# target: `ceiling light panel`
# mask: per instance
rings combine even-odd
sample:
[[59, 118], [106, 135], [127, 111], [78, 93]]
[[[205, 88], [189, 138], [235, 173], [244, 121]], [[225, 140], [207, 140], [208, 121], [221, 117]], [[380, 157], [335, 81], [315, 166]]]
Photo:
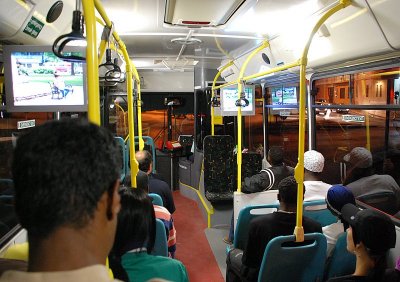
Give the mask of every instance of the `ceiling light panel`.
[[165, 0], [165, 7], [164, 24], [181, 26], [216, 27], [226, 24], [229, 19], [247, 2], [252, 2], [252, 0], [204, 0], [200, 1], [196, 0]]

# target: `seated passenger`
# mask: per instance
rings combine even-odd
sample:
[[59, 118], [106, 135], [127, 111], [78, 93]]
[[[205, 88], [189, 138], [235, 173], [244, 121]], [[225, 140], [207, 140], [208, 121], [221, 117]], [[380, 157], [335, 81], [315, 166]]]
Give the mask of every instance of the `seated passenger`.
[[345, 186], [339, 185], [333, 185], [328, 191], [326, 199], [327, 207], [334, 216], [338, 217], [338, 221], [322, 228], [324, 234], [327, 240], [327, 257], [330, 257], [339, 236], [341, 234], [348, 228], [348, 224], [342, 220], [341, 214], [341, 210], [344, 205], [350, 203], [355, 205], [355, 200], [353, 195]]
[[[260, 216], [255, 218], [250, 222], [249, 233], [245, 249], [243, 251], [236, 249], [230, 251], [227, 258], [227, 270], [226, 277], [227, 281], [257, 281], [259, 272], [265, 248], [270, 240], [278, 236], [289, 235], [293, 234], [296, 223], [297, 189], [297, 182], [293, 176], [289, 176], [280, 182], [278, 188], [278, 198], [280, 205], [279, 211], [269, 214]], [[321, 226], [318, 222], [303, 216], [303, 225], [305, 233], [322, 232]]]
[[164, 181], [159, 178], [156, 174], [152, 173], [153, 166], [152, 161], [152, 156], [149, 151], [144, 150], [142, 151], [137, 151], [135, 155], [137, 161], [138, 161], [140, 170], [148, 174], [149, 178], [149, 193], [154, 193], [160, 195], [163, 201], [164, 207], [168, 210], [170, 214], [173, 214], [175, 210], [175, 206], [171, 190], [168, 184]]
[[[304, 201], [322, 200], [326, 198], [327, 192], [331, 185], [326, 183], [322, 181], [321, 176], [324, 167], [324, 163], [325, 159], [321, 153], [314, 150], [310, 150], [304, 153], [304, 186], [305, 188]], [[307, 207], [308, 210], [325, 208], [325, 206], [313, 206], [311, 207]]]
[[123, 188], [120, 192], [121, 198], [121, 210], [118, 217], [117, 231], [110, 261], [110, 265], [116, 278], [124, 280], [128, 277], [130, 281], [143, 282], [153, 278], [162, 278], [171, 281], [186, 282], [188, 278], [185, 266], [179, 261], [174, 259], [161, 256], [150, 255], [155, 243], [155, 237], [156, 227], [154, 209], [150, 199], [142, 189]]
[[377, 211], [368, 209], [362, 210], [351, 204], [346, 204], [341, 211], [342, 217], [350, 226], [347, 230], [347, 250], [356, 254], [356, 267], [355, 272], [351, 275], [333, 278], [329, 279], [330, 282], [349, 281], [372, 281], [376, 282], [383, 281], [389, 281], [385, 279], [386, 260], [386, 256], [390, 248], [394, 248], [396, 243], [396, 233], [394, 225], [389, 217]]
[[381, 192], [393, 192], [396, 198], [397, 210], [400, 210], [400, 188], [391, 175], [381, 175], [375, 174], [372, 167], [373, 163], [373, 160], [371, 152], [365, 148], [361, 147], [354, 147], [350, 153], [344, 156], [344, 160], [348, 165], [348, 175], [343, 184], [352, 192], [356, 199], [361, 196], [369, 195]]
[[284, 163], [284, 153], [282, 148], [278, 146], [272, 146], [268, 152], [267, 160], [272, 165], [267, 169], [263, 169], [257, 174], [250, 177], [246, 177], [242, 185], [242, 193], [251, 193], [260, 192], [268, 190], [277, 190], [280, 181], [288, 176], [294, 175], [294, 169]]
[[110, 132], [104, 128], [81, 120], [63, 120], [47, 123], [33, 128], [18, 138], [13, 157], [12, 172], [15, 188], [15, 207], [21, 226], [27, 230], [29, 241], [29, 251], [28, 272], [8, 271], [1, 276], [0, 281], [116, 281], [110, 278], [105, 264], [107, 256], [113, 244], [120, 204], [118, 191], [121, 161], [119, 148]]
[[[284, 162], [284, 153], [282, 148], [278, 146], [274, 146], [269, 149], [268, 153], [267, 160], [272, 166], [266, 169], [262, 169], [259, 173], [250, 177], [246, 177], [242, 185], [242, 193], [253, 193], [265, 191], [270, 190], [277, 190], [279, 182], [286, 177], [294, 175], [294, 168], [287, 166]], [[232, 214], [229, 233], [228, 236], [224, 237], [223, 240], [226, 244], [232, 244], [234, 237], [234, 215]]]
[[[166, 230], [167, 239], [168, 243], [168, 252], [170, 257], [174, 258], [176, 249], [176, 231], [173, 220], [172, 216], [166, 208], [154, 204], [155, 217], [163, 222]], [[142, 171], [138, 171], [136, 178], [137, 188], [143, 190], [147, 195], [149, 192], [149, 179], [147, 174]]]

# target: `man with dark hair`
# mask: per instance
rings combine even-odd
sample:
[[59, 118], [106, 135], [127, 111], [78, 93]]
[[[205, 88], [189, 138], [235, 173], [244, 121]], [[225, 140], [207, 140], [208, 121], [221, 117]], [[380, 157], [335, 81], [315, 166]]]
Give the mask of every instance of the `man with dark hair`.
[[135, 155], [137, 161], [139, 165], [139, 170], [143, 171], [148, 174], [149, 178], [149, 193], [154, 193], [160, 195], [163, 201], [164, 205], [171, 214], [175, 211], [175, 207], [174, 202], [171, 191], [169, 186], [166, 182], [162, 180], [153, 173], [152, 174], [153, 167], [152, 160], [152, 156], [149, 151], [144, 150], [142, 151], [137, 151]]
[[[287, 166], [284, 162], [284, 153], [282, 147], [277, 146], [273, 146], [269, 149], [267, 158], [268, 162], [272, 165], [270, 168], [261, 170], [258, 174], [245, 178], [242, 184], [242, 193], [255, 193], [270, 190], [277, 190], [279, 182], [286, 177], [294, 175], [294, 168]], [[234, 215], [232, 215], [231, 223], [229, 232], [228, 236], [224, 237], [223, 240], [226, 244], [232, 244], [234, 237]]]
[[19, 137], [14, 153], [12, 170], [15, 187], [15, 207], [20, 223], [28, 232], [29, 244], [29, 255], [28, 272], [11, 271], [4, 273], [0, 281], [112, 281], [104, 264], [114, 241], [118, 213], [120, 209], [120, 197], [118, 193], [121, 159], [119, 149], [110, 132], [93, 124], [76, 120], [64, 120], [44, 124]]
[[278, 146], [274, 146], [269, 149], [267, 159], [271, 166], [270, 168], [261, 170], [259, 173], [250, 177], [246, 177], [242, 185], [242, 192], [247, 193], [251, 193], [260, 192], [268, 190], [276, 190], [280, 181], [286, 177], [294, 175], [294, 169], [284, 163], [284, 153], [282, 148]]
[[[174, 257], [176, 249], [176, 231], [173, 219], [171, 214], [165, 207], [154, 204], [154, 209], [156, 218], [161, 220], [164, 224], [166, 231], [168, 243], [168, 249], [170, 257]], [[136, 176], [137, 189], [143, 190], [147, 195], [149, 192], [149, 178], [147, 174], [143, 171], [139, 170]], [[125, 188], [131, 188], [131, 179], [129, 174], [125, 179], [124, 184]]]
[[[283, 179], [278, 186], [278, 198], [280, 206], [278, 211], [254, 218], [250, 223], [246, 247], [243, 251], [236, 249], [231, 250], [227, 258], [227, 281], [257, 281], [259, 271], [265, 249], [269, 241], [278, 236], [292, 235], [296, 224], [297, 188], [297, 183], [293, 175]], [[303, 216], [303, 227], [305, 233], [322, 232], [321, 225], [313, 220]]]

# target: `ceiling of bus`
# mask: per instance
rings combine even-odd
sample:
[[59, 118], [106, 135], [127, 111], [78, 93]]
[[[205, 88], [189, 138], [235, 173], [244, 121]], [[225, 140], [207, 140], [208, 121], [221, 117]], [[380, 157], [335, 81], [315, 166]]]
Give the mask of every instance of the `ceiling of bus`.
[[[211, 1], [185, 0], [101, 0], [108, 17], [113, 21], [116, 30], [126, 44], [128, 51], [138, 69], [191, 71], [196, 64], [214, 68], [219, 67], [222, 61], [240, 58], [258, 46], [264, 38], [271, 40], [271, 47], [265, 51], [271, 58], [272, 64], [287, 62], [294, 58], [298, 58], [298, 51], [294, 46], [303, 46], [303, 42], [310, 27], [336, 0], [247, 0], [224, 26], [200, 28], [164, 25], [165, 3], [173, 1], [176, 5], [188, 4], [188, 20], [201, 20], [221, 13], [213, 13], [215, 3], [222, 5], [233, 2], [229, 0]], [[310, 53], [310, 61], [320, 65], [326, 64], [335, 59], [345, 59], [350, 56], [367, 54], [372, 52], [388, 50], [387, 44], [371, 15], [367, 16], [366, 0], [354, 0], [352, 5], [330, 18], [325, 24], [328, 33], [321, 37], [330, 38], [331, 48], [335, 53], [316, 56], [316, 51], [327, 51], [324, 45], [313, 44]], [[28, 10], [35, 9], [34, 16], [44, 19], [49, 7], [57, 0], [10, 0], [8, 9], [0, 9], [0, 41], [19, 44], [52, 44], [59, 34], [68, 33], [71, 29], [72, 12], [75, 6], [75, 0], [64, 0], [64, 9], [59, 19], [54, 24], [46, 24], [36, 40], [22, 32], [31, 15]], [[368, 0], [384, 30], [388, 41], [399, 48], [400, 38], [397, 27], [400, 26], [398, 11], [400, 0]], [[363, 25], [363, 32], [349, 32], [355, 26], [359, 29]], [[98, 30], [98, 38], [102, 31]], [[198, 14], [199, 18], [192, 18]], [[353, 27], [347, 24], [354, 23]]]

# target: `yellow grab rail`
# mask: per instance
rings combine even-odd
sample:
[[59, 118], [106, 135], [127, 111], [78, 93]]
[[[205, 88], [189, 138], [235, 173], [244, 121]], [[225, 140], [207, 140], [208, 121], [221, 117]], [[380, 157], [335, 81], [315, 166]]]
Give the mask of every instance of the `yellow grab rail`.
[[[230, 61], [219, 70], [214, 79], [213, 82], [211, 90], [211, 100], [212, 102], [214, 97], [215, 85], [217, 80], [220, 76], [223, 71], [230, 66], [234, 64], [234, 62], [232, 61]], [[211, 104], [211, 135], [214, 136], [214, 121], [214, 108]]]
[[82, 1], [85, 20], [86, 34], [87, 43], [86, 52], [87, 76], [88, 107], [88, 120], [95, 124], [100, 125], [100, 99], [99, 94], [98, 65], [98, 61], [96, 41], [96, 19], [94, 9], [93, 1]]
[[332, 15], [350, 4], [350, 0], [339, 0], [341, 1], [327, 11], [318, 21], [315, 25], [302, 52], [300, 70], [300, 82], [299, 119], [298, 163], [295, 168], [295, 177], [298, 184], [297, 202], [296, 221], [296, 226], [294, 232], [297, 242], [301, 242], [304, 241], [304, 230], [302, 225], [303, 205], [303, 194], [304, 188], [303, 184], [304, 180], [304, 149], [305, 127], [305, 106], [306, 84], [306, 73], [307, 57], [310, 45], [314, 35], [325, 21]]
[[[239, 106], [236, 108], [238, 109], [237, 120], [238, 135], [237, 150], [237, 191], [241, 193], [241, 175], [242, 153], [242, 116], [241, 107]], [[253, 57], [263, 49], [269, 46], [269, 42], [265, 39], [260, 46], [254, 50], [252, 52], [246, 59], [242, 66], [240, 70], [239, 75], [237, 82], [238, 86], [238, 99], [242, 98], [241, 97], [242, 88], [244, 83], [243, 76], [249, 62]]]
[[[281, 71], [298, 66], [300, 66], [300, 87], [299, 116], [299, 132], [298, 155], [298, 163], [295, 169], [295, 177], [298, 184], [297, 206], [296, 221], [296, 225], [294, 233], [298, 242], [304, 241], [304, 231], [302, 225], [302, 211], [304, 172], [304, 148], [305, 126], [305, 111], [306, 73], [307, 57], [312, 38], [324, 22], [332, 15], [338, 11], [350, 5], [351, 0], [340, 0], [337, 4], [327, 11], [319, 20], [314, 27], [303, 50], [302, 56], [298, 61], [262, 72], [244, 77], [242, 75], [245, 68], [248, 62], [252, 56], [260, 50], [257, 49], [251, 54], [241, 69], [241, 73], [237, 81], [214, 87], [214, 89], [218, 89], [238, 83], [238, 92], [240, 93], [243, 82], [263, 76], [274, 72]], [[241, 111], [238, 109], [238, 173], [237, 178], [238, 190], [240, 193], [241, 183], [241, 171], [239, 161], [241, 165], [241, 117]]]
[[[113, 30], [112, 34], [118, 45], [124, 57], [126, 64], [126, 79], [127, 87], [128, 109], [128, 122], [130, 145], [130, 158], [131, 178], [131, 182], [133, 187], [137, 187], [136, 181], [136, 177], [138, 170], [138, 163], [135, 157], [135, 149], [133, 140], [135, 140], [134, 135], [134, 122], [133, 99], [133, 87], [132, 78], [136, 80], [138, 87], [138, 92], [140, 92], [140, 83], [139, 76], [137, 70], [131, 61], [127, 52], [126, 47], [124, 43], [120, 38], [116, 31]], [[110, 28], [112, 27], [112, 23], [109, 19], [103, 7], [99, 0], [94, 0], [95, 7], [100, 15], [104, 21], [106, 26]], [[141, 132], [139, 132], [140, 140], [141, 138]], [[143, 145], [144, 143], [142, 139]]]

